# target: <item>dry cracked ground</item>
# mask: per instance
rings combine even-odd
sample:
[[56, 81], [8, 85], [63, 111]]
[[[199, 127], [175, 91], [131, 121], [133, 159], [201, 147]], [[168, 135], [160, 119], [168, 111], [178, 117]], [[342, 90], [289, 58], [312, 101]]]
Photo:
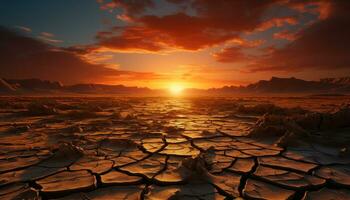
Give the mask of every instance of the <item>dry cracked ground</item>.
[[350, 199], [350, 157], [349, 150], [350, 134], [349, 127], [350, 113], [348, 108], [333, 111], [350, 100], [344, 97], [326, 98], [198, 98], [194, 99], [168, 98], [114, 98], [92, 97], [88, 98], [58, 97], [47, 98], [31, 97], [2, 97], [0, 103], [0, 199], [132, 199], [145, 199], [149, 200], [178, 199], [288, 199], [320, 200], [325, 199]]

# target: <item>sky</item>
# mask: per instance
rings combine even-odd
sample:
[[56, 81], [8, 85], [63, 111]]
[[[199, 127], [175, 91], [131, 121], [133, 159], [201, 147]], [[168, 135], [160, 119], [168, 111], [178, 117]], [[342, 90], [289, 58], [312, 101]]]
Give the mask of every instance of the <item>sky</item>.
[[295, 77], [310, 80], [316, 80], [327, 77], [338, 77], [350, 75], [350, 1], [259, 0], [245, 0], [239, 1], [215, 0], [52, 0], [48, 1], [36, 0], [1, 0], [0, 5], [0, 76], [4, 78], [36, 78], [59, 81], [65, 84], [86, 83], [121, 84], [131, 86], [158, 88], [166, 88], [174, 84], [195, 88], [209, 88], [230, 85], [245, 85], [263, 79], [269, 79], [273, 76], [284, 77]]

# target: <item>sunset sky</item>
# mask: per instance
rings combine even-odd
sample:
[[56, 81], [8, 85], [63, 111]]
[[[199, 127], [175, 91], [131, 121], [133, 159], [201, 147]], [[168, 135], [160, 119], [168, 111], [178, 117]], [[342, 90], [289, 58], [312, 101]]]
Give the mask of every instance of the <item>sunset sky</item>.
[[1, 0], [0, 5], [0, 76], [4, 78], [37, 78], [60, 81], [65, 84], [82, 83], [95, 83], [118, 84], [155, 88], [165, 88], [174, 83], [181, 84], [185, 87], [203, 88], [220, 87], [227, 85], [244, 85], [262, 79], [268, 79], [272, 76], [289, 77], [293, 76], [310, 80], [316, 80], [326, 77], [350, 76], [350, 1], [292, 1], [284, 0], [276, 1], [254, 0], [235, 1], [227, 0], [59, 0]]

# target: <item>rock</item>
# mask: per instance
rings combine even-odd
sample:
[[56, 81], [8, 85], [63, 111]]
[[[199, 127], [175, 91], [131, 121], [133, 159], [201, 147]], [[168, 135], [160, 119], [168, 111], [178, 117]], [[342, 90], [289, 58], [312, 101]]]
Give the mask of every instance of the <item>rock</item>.
[[[251, 130], [248, 135], [253, 138], [264, 139], [273, 138], [277, 138], [277, 144], [284, 147], [305, 145], [307, 143], [324, 142], [325, 137], [329, 137], [326, 132], [327, 130], [344, 129], [350, 127], [349, 116], [350, 118], [350, 106], [347, 105], [332, 113], [320, 113], [316, 112], [312, 113], [308, 113], [303, 115], [283, 116], [269, 115], [265, 115], [260, 119], [257, 122]], [[337, 143], [346, 144], [350, 141], [348, 139], [344, 141], [340, 141], [332, 140], [328, 142], [334, 143], [333, 146], [341, 146]], [[323, 137], [323, 140], [317, 137]], [[316, 135], [312, 133], [317, 133]]]
[[225, 196], [221, 196], [213, 186], [207, 183], [194, 183], [190, 184], [183, 185], [165, 186], [160, 186], [152, 185], [148, 188], [148, 192], [144, 197], [145, 200], [160, 200], [167, 199], [171, 200], [182, 199], [186, 200], [195, 199], [202, 199], [219, 200], [223, 200]]
[[235, 141], [230, 137], [216, 137], [214, 138], [205, 138], [197, 139], [193, 140], [193, 144], [197, 147], [202, 150], [206, 150], [210, 148], [214, 148], [216, 150], [228, 150], [232, 149], [232, 145], [231, 142]]
[[94, 173], [100, 174], [105, 172], [109, 170], [113, 167], [114, 162], [110, 160], [100, 159], [102, 158], [90, 157], [83, 157], [77, 161], [72, 165], [68, 168], [71, 170], [81, 170], [85, 169], [86, 170], [90, 170]]
[[166, 147], [160, 153], [162, 154], [180, 156], [195, 156], [199, 154], [200, 152], [199, 150], [191, 146], [192, 145], [188, 142], [183, 142], [185, 143], [167, 144]]
[[116, 156], [118, 157], [110, 158], [110, 159], [114, 161], [114, 167], [122, 167], [122, 166], [137, 162], [138, 160], [128, 157], [122, 156]]
[[344, 189], [336, 189], [322, 188], [321, 190], [317, 191], [307, 192], [303, 200], [346, 200], [350, 199], [350, 190]]
[[336, 129], [350, 127], [350, 121], [349, 123], [350, 113], [350, 106], [349, 104], [342, 107], [341, 107], [336, 111], [332, 113], [326, 113], [321, 117], [323, 117], [322, 122], [319, 127], [320, 127], [321, 130], [334, 129]]
[[227, 194], [232, 197], [238, 197], [240, 196], [239, 189], [241, 178], [241, 176], [233, 173], [227, 172], [225, 172], [218, 175], [214, 175], [210, 177], [210, 182], [218, 188], [219, 188]]
[[142, 178], [143, 177], [128, 175], [124, 173], [117, 171], [113, 170], [105, 174], [101, 175], [101, 180], [102, 184], [107, 185], [135, 185], [141, 182]]
[[24, 168], [35, 164], [39, 163], [41, 159], [36, 156], [33, 156], [29, 157], [18, 157], [1, 160], [0, 161], [0, 173], [18, 169], [20, 168]]
[[100, 151], [109, 156], [119, 156], [121, 152], [128, 152], [135, 151], [139, 151], [138, 146], [136, 143], [131, 140], [127, 139], [105, 139], [100, 142], [99, 151]]
[[242, 150], [245, 154], [258, 157], [263, 156], [272, 156], [277, 155], [281, 152], [277, 150], [267, 149], [261, 148], [263, 149], [257, 149], [259, 150], [254, 149], [248, 150]]
[[315, 172], [316, 175], [326, 179], [331, 180], [334, 184], [344, 186], [350, 187], [350, 166], [346, 165], [334, 165], [332, 166], [323, 166]]
[[294, 196], [295, 192], [291, 190], [287, 190], [267, 183], [251, 179], [248, 179], [246, 183], [245, 187], [243, 190], [243, 194], [245, 198], [254, 199], [268, 200], [272, 199], [277, 200], [285, 200], [290, 199]]
[[142, 146], [145, 150], [146, 151], [150, 153], [158, 152], [158, 151], [162, 149], [165, 144], [162, 138], [146, 138], [142, 140]]
[[187, 182], [190, 177], [191, 177], [192, 173], [190, 170], [185, 167], [181, 166], [182, 159], [174, 159], [177, 157], [170, 157], [167, 161], [166, 169], [160, 173], [155, 176], [154, 179], [159, 185], [179, 184], [186, 182]]
[[298, 124], [305, 129], [308, 130], [316, 131], [319, 130], [320, 125], [322, 120], [322, 114], [320, 113], [309, 113], [304, 116], [301, 116], [295, 119], [296, 123]]
[[226, 170], [232, 171], [238, 173], [249, 173], [252, 169], [254, 167], [255, 163], [254, 159], [250, 158], [244, 159], [245, 158], [240, 158], [236, 160], [231, 167], [230, 167]]
[[284, 135], [287, 130], [287, 129], [284, 124], [285, 124], [285, 117], [281, 116], [273, 115], [264, 115], [263, 117], [259, 119], [251, 130], [248, 135], [251, 137], [256, 138], [276, 137], [280, 137]]
[[148, 158], [140, 161], [120, 168], [122, 171], [126, 171], [132, 174], [144, 176], [146, 178], [151, 179], [156, 175], [163, 169], [165, 165], [166, 157], [161, 155], [153, 155]]
[[58, 199], [61, 200], [84, 200], [88, 199], [95, 200], [109, 200], [113, 199], [118, 200], [140, 200], [141, 198], [141, 194], [143, 190], [143, 186], [142, 185], [140, 186], [116, 186], [97, 189], [93, 191], [86, 193], [77, 193]]
[[220, 136], [222, 136], [222, 134], [220, 134], [217, 132], [212, 132], [196, 130], [185, 130], [185, 132], [184, 130], [182, 134], [185, 138], [186, 137], [194, 139], [205, 138], [210, 138]]
[[284, 108], [277, 106], [273, 104], [259, 104], [252, 106], [248, 106], [240, 105], [237, 110], [240, 113], [249, 114], [262, 115], [267, 113], [280, 115], [284, 115], [301, 114], [307, 113], [307, 111], [299, 107], [291, 108]]
[[5, 185], [16, 182], [24, 182], [33, 181], [53, 174], [63, 170], [62, 168], [49, 168], [36, 166], [32, 166], [22, 170], [12, 171], [1, 174], [0, 175], [0, 186]]
[[31, 200], [38, 200], [42, 199], [39, 197], [39, 192], [33, 188], [31, 188], [28, 184], [22, 183], [17, 183], [4, 187], [0, 189], [0, 199], [5, 199]]
[[180, 167], [184, 168], [190, 172], [191, 172], [189, 179], [194, 180], [207, 180], [208, 178], [208, 169], [207, 167], [211, 161], [206, 158], [207, 155], [205, 155], [209, 153], [205, 152], [204, 152], [195, 157], [191, 158], [186, 158], [182, 160], [181, 165]]
[[288, 150], [282, 154], [284, 155], [282, 156], [296, 160], [310, 162], [321, 165], [340, 164], [349, 164], [350, 162], [350, 157], [346, 157], [338, 156], [338, 149], [334, 147], [332, 151], [335, 151], [335, 154], [331, 154], [331, 152], [325, 152], [319, 151], [316, 149], [308, 147], [299, 147], [297, 148], [288, 148]]
[[75, 162], [81, 157], [84, 155], [83, 150], [78, 147], [71, 144], [65, 143], [59, 145], [58, 149], [56, 149], [51, 157], [39, 163], [39, 166], [46, 167], [54, 168], [67, 167], [71, 165]]
[[30, 104], [29, 104], [27, 108], [28, 109], [28, 113], [32, 115], [39, 115], [37, 116], [46, 115], [54, 115], [58, 113], [56, 109], [55, 108], [48, 105], [46, 105], [40, 102], [34, 102]]
[[233, 149], [231, 150], [225, 150], [225, 155], [235, 158], [249, 158], [253, 157], [253, 156], [246, 154], [239, 150]]
[[63, 129], [64, 132], [69, 133], [81, 133], [83, 132], [83, 128], [79, 125], [73, 125], [69, 127]]
[[318, 166], [317, 165], [309, 163], [296, 161], [288, 159], [278, 156], [274, 157], [270, 156], [271, 157], [262, 157], [258, 158], [258, 162], [263, 165], [270, 166], [280, 167], [280, 168], [293, 171], [299, 171], [305, 173], [306, 173]]
[[16, 134], [26, 132], [30, 130], [30, 126], [28, 125], [16, 125], [14, 126], [9, 128], [7, 131], [9, 134]]
[[325, 180], [317, 177], [305, 174], [297, 173], [284, 170], [274, 169], [269, 167], [259, 166], [258, 167], [254, 173], [255, 176], [259, 177], [265, 181], [281, 185], [283, 187], [296, 190], [303, 190], [318, 187], [320, 187], [325, 184]]
[[87, 171], [85, 170], [82, 170], [78, 171], [64, 171], [48, 177], [42, 179], [36, 182], [42, 187], [41, 191], [47, 196], [63, 196], [76, 191], [82, 191], [94, 188], [96, 184], [96, 180], [94, 176]]
[[6, 95], [10, 94], [14, 94], [16, 92], [16, 88], [9, 83], [5, 80], [1, 78], [0, 79], [0, 94], [6, 94]]

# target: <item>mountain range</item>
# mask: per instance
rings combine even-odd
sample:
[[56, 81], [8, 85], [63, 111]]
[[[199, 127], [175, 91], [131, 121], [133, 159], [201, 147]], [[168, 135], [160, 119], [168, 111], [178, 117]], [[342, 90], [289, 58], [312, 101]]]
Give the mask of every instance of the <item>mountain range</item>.
[[[310, 81], [299, 79], [293, 77], [289, 78], [283, 78], [273, 77], [269, 80], [261, 80], [255, 83], [250, 84], [246, 86], [227, 86], [219, 88], [203, 89], [187, 89], [187, 93], [195, 95], [219, 95], [242, 94], [312, 94], [350, 94], [350, 77], [334, 78], [325, 78], [318, 81]], [[164, 91], [138, 87], [132, 87], [121, 85], [91, 84], [86, 84], [64, 85], [59, 82], [36, 79], [6, 79], [2, 78], [0, 81], [0, 94], [5, 95], [29, 95], [36, 94], [40, 95], [51, 94], [107, 94], [115, 95], [117, 94], [126, 95], [159, 95], [164, 94]]]

